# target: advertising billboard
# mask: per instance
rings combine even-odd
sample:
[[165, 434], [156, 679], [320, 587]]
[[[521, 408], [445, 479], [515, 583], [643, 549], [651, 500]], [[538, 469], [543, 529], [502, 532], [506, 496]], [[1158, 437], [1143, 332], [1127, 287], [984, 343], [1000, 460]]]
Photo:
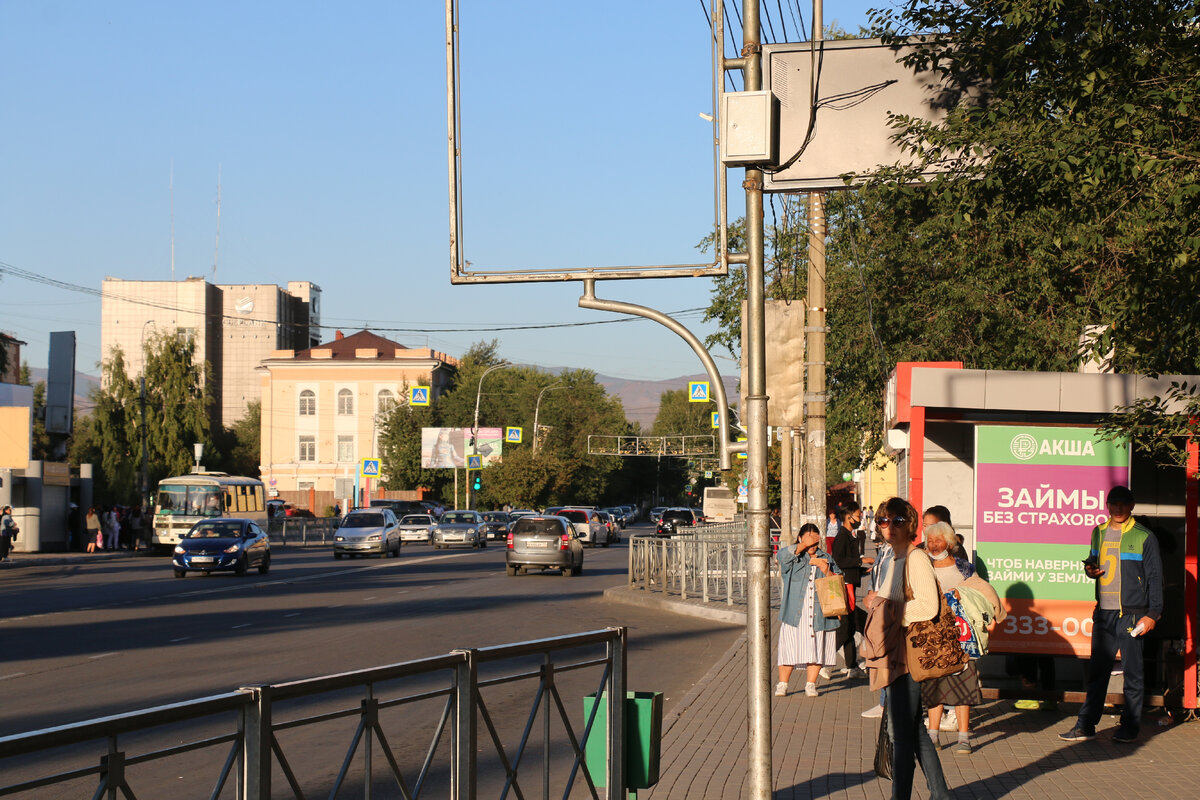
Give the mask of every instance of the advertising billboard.
[[1094, 427], [977, 426], [975, 478], [977, 561], [1005, 603], [1009, 616], [993, 630], [990, 647], [997, 652], [1089, 656], [1095, 583], [1084, 574], [1081, 562], [1087, 555], [1092, 528], [1106, 520], [1105, 500], [1108, 490], [1116, 484], [1129, 485], [1130, 453], [1126, 443], [1100, 440]]
[[472, 442], [472, 428], [422, 428], [421, 466], [426, 469], [451, 468], [461, 468], [466, 466], [466, 455], [477, 454], [482, 457], [482, 466], [486, 467], [501, 460], [504, 435], [504, 429], [495, 427], [479, 427], [478, 432], [478, 441]]

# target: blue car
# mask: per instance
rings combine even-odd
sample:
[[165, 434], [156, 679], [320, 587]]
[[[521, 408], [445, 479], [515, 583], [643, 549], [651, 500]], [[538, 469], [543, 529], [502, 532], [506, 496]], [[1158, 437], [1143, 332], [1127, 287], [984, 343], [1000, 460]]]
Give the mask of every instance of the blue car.
[[267, 534], [253, 520], [234, 518], [219, 518], [199, 521], [184, 535], [174, 550], [173, 562], [175, 578], [184, 578], [188, 571], [201, 571], [205, 573], [216, 571], [231, 571], [243, 576], [252, 568], [257, 568], [260, 574], [267, 574], [270, 568], [271, 554]]

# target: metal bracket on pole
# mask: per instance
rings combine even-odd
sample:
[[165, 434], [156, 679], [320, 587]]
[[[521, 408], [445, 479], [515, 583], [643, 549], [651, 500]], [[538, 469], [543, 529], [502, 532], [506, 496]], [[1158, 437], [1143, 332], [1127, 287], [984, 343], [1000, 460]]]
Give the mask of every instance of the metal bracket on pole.
[[700, 359], [711, 382], [713, 398], [717, 406], [719, 434], [717, 452], [720, 471], [729, 470], [731, 466], [731, 454], [745, 451], [745, 443], [729, 443], [729, 409], [725, 387], [714, 360], [697, 337], [683, 325], [664, 313], [644, 306], [617, 301], [598, 299], [595, 293], [595, 279], [584, 279], [584, 293], [577, 304], [583, 308], [629, 314], [653, 320], [665, 326], [684, 339]]

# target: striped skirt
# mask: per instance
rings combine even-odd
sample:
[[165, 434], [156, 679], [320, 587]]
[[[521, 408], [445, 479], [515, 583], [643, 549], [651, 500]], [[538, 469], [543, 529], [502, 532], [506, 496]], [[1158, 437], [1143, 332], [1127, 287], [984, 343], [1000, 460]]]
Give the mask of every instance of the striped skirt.
[[813, 664], [832, 667], [836, 665], [836, 640], [837, 630], [818, 632], [813, 629], [815, 594], [815, 581], [810, 578], [799, 613], [799, 624], [795, 626], [781, 622], [778, 639], [777, 666], [799, 666]]

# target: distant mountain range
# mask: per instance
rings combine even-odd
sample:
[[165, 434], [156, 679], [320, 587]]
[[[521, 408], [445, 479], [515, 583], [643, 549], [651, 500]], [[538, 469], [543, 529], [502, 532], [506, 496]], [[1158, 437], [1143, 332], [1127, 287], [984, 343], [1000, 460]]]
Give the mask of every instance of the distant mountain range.
[[[683, 376], [661, 380], [634, 380], [597, 374], [597, 380], [609, 394], [620, 399], [629, 422], [639, 422], [646, 431], [652, 425], [658, 410], [660, 398], [664, 392], [675, 389], [686, 389], [689, 381], [708, 380], [704, 374]], [[77, 412], [85, 412], [92, 407], [88, 395], [92, 388], [98, 386], [101, 380], [97, 377], [77, 371], [75, 381], [75, 407]], [[727, 393], [731, 403], [737, 403], [737, 375], [724, 377]], [[34, 383], [46, 380], [47, 369], [31, 368], [31, 379]], [[563, 368], [549, 368], [549, 372], [559, 372]]]

